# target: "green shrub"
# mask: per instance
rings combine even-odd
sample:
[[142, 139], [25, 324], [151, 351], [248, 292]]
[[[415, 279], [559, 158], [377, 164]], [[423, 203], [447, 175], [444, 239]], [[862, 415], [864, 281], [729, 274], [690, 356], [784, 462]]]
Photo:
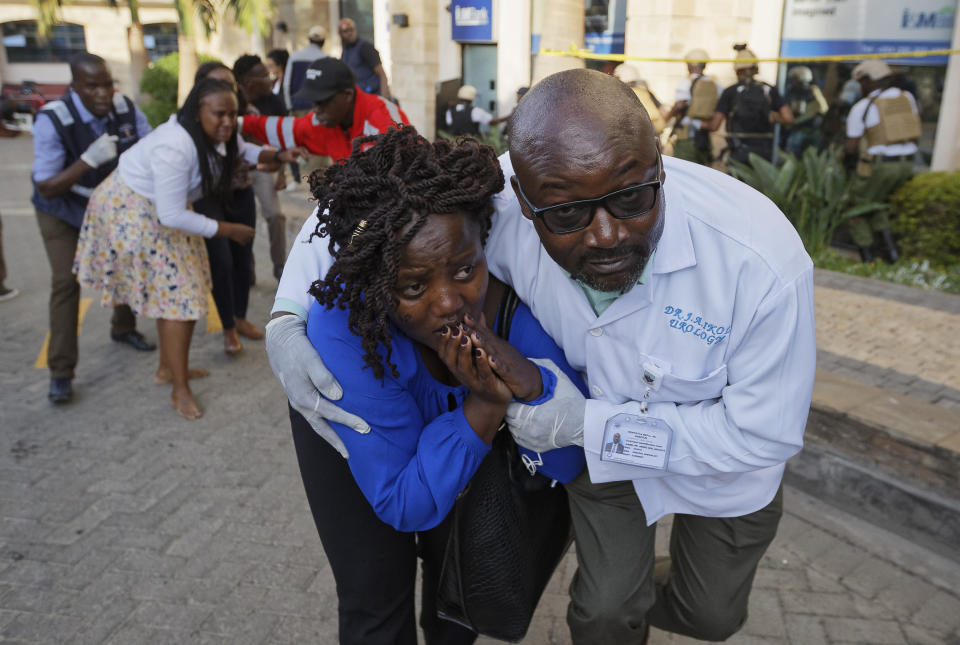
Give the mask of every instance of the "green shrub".
[[849, 219], [889, 208], [886, 204], [875, 202], [857, 203], [846, 173], [834, 148], [819, 152], [807, 147], [800, 159], [785, 153], [783, 164], [778, 167], [751, 152], [749, 165], [733, 161], [727, 162], [733, 175], [764, 194], [780, 208], [796, 229], [808, 253], [814, 256], [829, 246], [837, 229]]
[[[151, 125], [155, 127], [168, 119], [177, 109], [177, 99], [179, 60], [179, 52], [173, 52], [155, 61], [145, 70], [141, 81], [140, 92], [149, 96], [151, 100], [143, 104], [141, 108]], [[198, 59], [200, 63], [218, 60], [213, 57], [201, 54]]]
[[880, 261], [864, 263], [859, 260], [841, 256], [833, 249], [826, 249], [812, 257], [815, 266], [819, 268], [911, 286], [956, 294], [960, 294], [960, 265], [946, 266], [936, 266], [925, 260], [902, 258], [891, 264]]
[[907, 257], [920, 257], [928, 259], [932, 264], [949, 265], [960, 264], [960, 171], [950, 172], [928, 172], [917, 175], [901, 187], [891, 198], [894, 216], [892, 225], [903, 255]]
[[[464, 135], [476, 139], [480, 142], [493, 147], [498, 156], [507, 151], [509, 147], [508, 142], [502, 134], [501, 129], [499, 125], [494, 125], [486, 132], [478, 136], [468, 135]], [[454, 135], [443, 129], [437, 128], [437, 138], [441, 138], [453, 141], [455, 141], [461, 137], [457, 135]]]

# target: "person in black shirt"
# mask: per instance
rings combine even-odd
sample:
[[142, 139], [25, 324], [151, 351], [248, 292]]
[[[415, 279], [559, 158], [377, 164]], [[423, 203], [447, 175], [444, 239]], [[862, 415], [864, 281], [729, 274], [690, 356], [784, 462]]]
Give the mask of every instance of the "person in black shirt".
[[341, 60], [347, 64], [352, 69], [358, 86], [367, 93], [378, 94], [386, 98], [391, 97], [387, 78], [378, 52], [370, 41], [358, 37], [355, 22], [349, 18], [344, 18], [339, 22], [338, 30], [342, 43], [342, 49]]
[[714, 116], [709, 125], [710, 131], [716, 131], [726, 118], [727, 122], [727, 142], [731, 160], [749, 164], [749, 153], [755, 153], [767, 160], [772, 160], [773, 144], [773, 124], [778, 123], [786, 125], [793, 124], [794, 118], [791, 109], [784, 101], [775, 87], [754, 78], [759, 71], [755, 54], [744, 45], [734, 45], [737, 60], [734, 64], [738, 79], [736, 84], [725, 89], [719, 99]]
[[[270, 75], [262, 60], [257, 55], [243, 55], [234, 63], [234, 74], [240, 88], [248, 103], [248, 112], [269, 116], [286, 116], [288, 112], [283, 100], [279, 95], [273, 93]], [[281, 211], [277, 190], [278, 172], [255, 170], [253, 174], [253, 189], [260, 206], [260, 211], [267, 223], [270, 243], [270, 252], [274, 276], [278, 281], [281, 276], [286, 256], [286, 220]]]

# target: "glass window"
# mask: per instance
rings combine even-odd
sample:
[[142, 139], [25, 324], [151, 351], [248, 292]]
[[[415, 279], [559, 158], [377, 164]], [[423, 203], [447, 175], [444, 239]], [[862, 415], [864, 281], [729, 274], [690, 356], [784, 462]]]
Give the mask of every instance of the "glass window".
[[152, 62], [170, 53], [178, 52], [177, 25], [174, 23], [143, 24], [144, 44], [150, 61]]
[[86, 51], [86, 45], [83, 25], [66, 23], [55, 25], [48, 39], [44, 40], [39, 37], [36, 21], [29, 20], [2, 23], [2, 34], [8, 62], [12, 63], [47, 62], [68, 62], [73, 55]]

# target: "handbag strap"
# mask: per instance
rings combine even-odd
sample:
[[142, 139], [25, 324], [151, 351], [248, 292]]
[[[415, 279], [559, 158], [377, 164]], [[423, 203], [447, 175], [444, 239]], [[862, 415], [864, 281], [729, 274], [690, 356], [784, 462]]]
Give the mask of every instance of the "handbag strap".
[[504, 285], [504, 292], [501, 298], [494, 330], [497, 335], [508, 342], [513, 318], [520, 302], [520, 300], [513, 288], [508, 285]]

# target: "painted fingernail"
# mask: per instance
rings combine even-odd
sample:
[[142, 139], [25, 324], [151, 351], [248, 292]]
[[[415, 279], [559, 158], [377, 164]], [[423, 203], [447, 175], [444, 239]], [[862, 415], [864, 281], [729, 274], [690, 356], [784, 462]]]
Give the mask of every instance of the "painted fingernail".
[[440, 329], [440, 333], [445, 336], [445, 335], [449, 334], [451, 330], [449, 326], [445, 324]]
[[460, 346], [466, 346], [469, 342], [469, 340], [466, 335], [462, 335], [460, 342]]
[[458, 327], [453, 327], [451, 331], [452, 338], [456, 338], [460, 336], [461, 332], [460, 328]]
[[480, 348], [475, 348], [473, 351], [474, 356], [479, 358], [480, 357], [482, 356], [482, 350], [478, 349]]
[[469, 313], [465, 313], [464, 316], [464, 320], [468, 322], [469, 323], [473, 323], [474, 319]]

